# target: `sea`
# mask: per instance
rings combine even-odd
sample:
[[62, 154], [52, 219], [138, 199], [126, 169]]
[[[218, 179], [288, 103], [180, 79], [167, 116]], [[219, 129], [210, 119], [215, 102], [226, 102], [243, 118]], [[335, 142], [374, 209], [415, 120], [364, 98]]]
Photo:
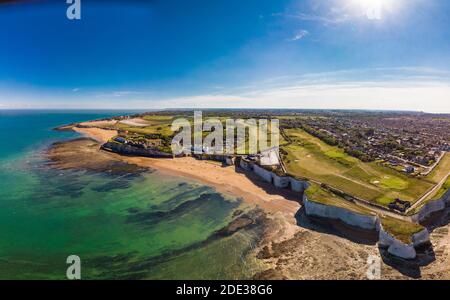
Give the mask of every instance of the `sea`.
[[72, 262], [66, 259], [74, 254], [80, 258], [81, 279], [249, 279], [264, 268], [252, 253], [258, 242], [258, 232], [254, 230], [242, 230], [224, 237], [216, 233], [227, 226], [238, 212], [251, 209], [239, 198], [219, 193], [213, 188], [181, 177], [165, 176], [154, 170], [149, 170], [142, 173], [117, 176], [110, 173], [74, 170], [59, 170], [49, 167], [46, 151], [53, 143], [81, 137], [76, 133], [68, 131], [54, 131], [55, 126], [131, 113], [124, 111], [84, 111], [0, 110], [0, 279], [67, 279], [67, 271]]

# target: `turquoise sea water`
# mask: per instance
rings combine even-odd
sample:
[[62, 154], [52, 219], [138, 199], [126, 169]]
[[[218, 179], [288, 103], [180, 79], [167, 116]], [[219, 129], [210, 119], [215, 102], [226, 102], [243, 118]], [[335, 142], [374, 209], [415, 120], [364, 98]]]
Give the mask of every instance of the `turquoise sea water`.
[[229, 223], [235, 211], [249, 209], [239, 199], [217, 193], [213, 188], [175, 177], [168, 177], [152, 171], [143, 173], [114, 176], [110, 174], [55, 170], [46, 166], [44, 151], [52, 142], [77, 137], [76, 133], [52, 131], [54, 127], [64, 124], [122, 114], [124, 112], [98, 111], [65, 112], [61, 111], [0, 111], [0, 278], [32, 279], [65, 278], [68, 255], [77, 255], [81, 258], [82, 278], [87, 279], [111, 278], [154, 279], [194, 279], [249, 278], [261, 267], [248, 255], [257, 240], [257, 233], [250, 230], [243, 230], [226, 237], [218, 237], [214, 234]]

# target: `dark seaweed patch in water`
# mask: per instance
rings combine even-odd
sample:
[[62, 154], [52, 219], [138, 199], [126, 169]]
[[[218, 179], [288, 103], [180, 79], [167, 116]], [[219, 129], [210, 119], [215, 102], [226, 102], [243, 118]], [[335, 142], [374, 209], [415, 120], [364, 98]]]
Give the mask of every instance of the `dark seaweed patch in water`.
[[53, 196], [63, 196], [73, 198], [77, 198], [83, 195], [83, 190], [88, 183], [79, 176], [81, 175], [75, 172], [64, 171], [44, 170], [39, 171], [41, 172], [36, 172], [37, 177], [39, 181], [39, 187], [33, 191], [33, 196], [29, 199], [33, 199], [33, 203], [47, 203], [51, 200]]
[[[86, 260], [85, 264], [88, 269], [93, 268], [100, 271], [93, 277], [107, 279], [142, 279], [146, 278], [152, 269], [159, 264], [167, 262], [178, 256], [203, 247], [219, 239], [228, 237], [239, 231], [244, 230], [248, 232], [253, 232], [253, 236], [257, 237], [262, 236], [265, 229], [266, 219], [265, 213], [259, 209], [254, 209], [241, 215], [232, 221], [226, 226], [210, 235], [206, 240], [194, 243], [180, 249], [169, 250], [157, 256], [142, 258], [138, 256], [136, 252], [132, 252], [124, 254], [111, 256], [103, 256]], [[250, 244], [248, 249], [241, 254], [245, 256], [253, 248]], [[258, 243], [258, 240], [253, 241]]]
[[[213, 191], [210, 187], [206, 186], [202, 186], [200, 187], [194, 188], [184, 191], [183, 191], [172, 197], [168, 200], [158, 205], [152, 205], [149, 207], [153, 210], [168, 210], [182, 202], [184, 202], [188, 199], [192, 199], [196, 198], [200, 194], [201, 194]], [[175, 191], [173, 190], [178, 191], [178, 188], [173, 188], [166, 192]]]
[[[82, 196], [83, 190], [90, 182], [84, 179], [84, 175], [89, 174], [105, 178], [106, 183], [92, 187], [91, 190], [98, 192], [107, 192], [118, 189], [126, 189], [131, 186], [131, 182], [137, 179], [143, 179], [142, 174], [154, 171], [151, 169], [137, 166], [139, 165], [125, 163], [120, 161], [110, 161], [106, 164], [98, 164], [95, 169], [60, 169], [50, 168], [46, 161], [39, 161], [31, 165], [40, 182], [42, 187], [45, 187], [42, 192], [38, 192], [34, 198], [38, 200], [42, 198], [42, 202], [48, 202], [47, 195], [58, 196], [67, 196], [71, 198], [77, 198]], [[38, 197], [41, 193], [46, 195]]]
[[98, 170], [104, 172], [104, 174], [107, 174], [115, 177], [118, 176], [131, 178], [129, 177], [137, 177], [147, 172], [154, 172], [153, 170], [143, 167], [141, 167], [135, 164], [131, 164], [123, 162], [117, 161], [113, 161], [109, 164], [107, 164], [103, 170]]
[[138, 253], [135, 251], [124, 254], [119, 254], [111, 256], [102, 256], [93, 258], [88, 260], [90, 267], [99, 267], [113, 269], [117, 265], [130, 262], [131, 259], [135, 257]]
[[128, 207], [127, 212], [128, 212], [132, 214], [135, 214], [140, 212], [139, 208], [133, 207], [129, 208]]
[[117, 179], [119, 180], [114, 180], [110, 182], [97, 186], [91, 188], [91, 190], [98, 192], [108, 192], [113, 190], [122, 189], [126, 189], [130, 187], [132, 185], [131, 184], [130, 180], [122, 179]]
[[62, 196], [68, 196], [71, 198], [76, 198], [80, 197], [83, 193], [83, 190], [85, 186], [85, 183], [77, 180], [76, 179], [70, 182], [66, 182], [65, 184], [59, 184], [55, 186], [56, 190], [53, 194], [53, 195]]
[[226, 204], [227, 209], [233, 209], [239, 206], [240, 203], [238, 201], [232, 202], [227, 201], [221, 194], [217, 193], [204, 193], [197, 197], [196, 199], [187, 201], [179, 205], [173, 209], [168, 211], [136, 211], [136, 207], [131, 211], [127, 211], [131, 214], [127, 218], [127, 223], [133, 223], [142, 225], [147, 226], [153, 225], [162, 221], [166, 221], [176, 219], [192, 211], [205, 205], [209, 205]]

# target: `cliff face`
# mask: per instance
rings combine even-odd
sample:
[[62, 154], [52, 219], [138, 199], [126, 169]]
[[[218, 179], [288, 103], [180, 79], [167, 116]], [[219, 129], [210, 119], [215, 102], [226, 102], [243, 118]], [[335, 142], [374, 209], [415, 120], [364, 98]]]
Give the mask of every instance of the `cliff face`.
[[262, 168], [257, 165], [254, 165], [253, 168], [254, 173], [258, 175], [260, 177], [265, 181], [269, 183], [272, 183], [272, 172], [269, 171]]
[[379, 234], [379, 243], [378, 241], [380, 247], [386, 247], [389, 253], [393, 255], [407, 259], [412, 259], [416, 258], [417, 254], [415, 248], [416, 248], [422, 245], [430, 243], [428, 230], [426, 228], [412, 236], [412, 242], [408, 244], [400, 241], [385, 231], [382, 225], [380, 225]]
[[412, 238], [413, 243], [414, 247], [417, 247], [426, 244], [430, 244], [429, 233], [427, 229], [423, 229], [423, 230], [413, 235]]
[[144, 149], [131, 146], [123, 144], [121, 144], [113, 142], [107, 142], [100, 147], [104, 150], [113, 152], [126, 155], [142, 156], [146, 157], [167, 158], [171, 158], [174, 157], [170, 154], [154, 150], [148, 149]]
[[243, 159], [240, 159], [239, 166], [244, 169], [248, 171], [252, 171], [266, 182], [271, 183], [278, 188], [290, 188], [292, 191], [302, 193], [310, 185], [305, 181], [299, 180], [290, 176], [280, 176], [273, 172], [267, 170], [257, 165], [253, 162], [247, 161]]
[[275, 174], [272, 175], [273, 179], [273, 183], [276, 187], [281, 188], [288, 188], [291, 182], [290, 177], [284, 176], [279, 176]]
[[231, 157], [226, 157], [225, 162], [225, 164], [231, 166], [235, 164], [235, 158]]
[[450, 201], [450, 190], [448, 190], [441, 198], [436, 200], [430, 201], [421, 208], [418, 213], [412, 216], [411, 218], [413, 222], [419, 223], [423, 221], [431, 215], [432, 213], [440, 211], [445, 209], [445, 208]]
[[313, 216], [332, 219], [335, 220], [340, 220], [348, 225], [368, 230], [377, 230], [378, 228], [379, 221], [377, 216], [372, 216], [359, 214], [343, 208], [327, 205], [322, 204], [309, 200], [305, 196], [304, 203], [305, 211], [308, 216]]
[[242, 169], [249, 171], [253, 171], [253, 168], [251, 164], [243, 159], [240, 159], [240, 160], [239, 164]]
[[309, 186], [308, 182], [299, 180], [292, 177], [290, 177], [290, 182], [292, 191], [297, 192], [302, 192], [306, 190]]
[[384, 230], [382, 226], [380, 226], [379, 235], [379, 239], [378, 244], [380, 247], [387, 248], [388, 252], [392, 255], [406, 259], [414, 259], [416, 256], [416, 252], [412, 244], [406, 244], [398, 240]]
[[346, 224], [351, 226], [368, 230], [374, 230], [379, 232], [379, 239], [378, 243], [380, 247], [387, 248], [388, 252], [392, 255], [406, 259], [414, 259], [417, 255], [415, 248], [422, 245], [430, 243], [428, 230], [424, 229], [417, 233], [413, 234], [411, 243], [405, 243], [399, 240], [387, 232], [383, 227], [378, 216], [369, 216], [350, 211], [346, 209], [318, 203], [310, 200], [305, 197], [304, 202], [305, 211], [308, 216], [312, 216], [342, 221]]

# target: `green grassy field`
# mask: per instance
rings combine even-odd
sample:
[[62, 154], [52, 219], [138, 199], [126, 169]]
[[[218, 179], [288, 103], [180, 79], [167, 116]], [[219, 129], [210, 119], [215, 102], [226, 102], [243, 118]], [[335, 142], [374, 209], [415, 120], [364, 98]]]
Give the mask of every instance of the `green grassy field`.
[[141, 118], [149, 122], [153, 125], [162, 124], [170, 124], [175, 117], [176, 116], [164, 115], [146, 115], [148, 116], [144, 116]]
[[343, 208], [360, 214], [367, 215], [371, 215], [370, 211], [364, 208], [350, 202], [322, 188], [317, 184], [311, 183], [310, 187], [306, 191], [306, 195], [309, 200], [315, 202], [327, 205]]
[[435, 183], [437, 183], [441, 181], [443, 177], [444, 177], [449, 173], [450, 169], [450, 153], [446, 153], [440, 162], [435, 168], [426, 178]]
[[[388, 204], [396, 198], [400, 198], [407, 201], [414, 202], [424, 193], [433, 186], [434, 182], [428, 178], [424, 179], [413, 178], [389, 168], [375, 162], [365, 163], [355, 158], [348, 155], [341, 149], [337, 147], [331, 146], [312, 136], [300, 129], [289, 129], [284, 131], [293, 142], [289, 144], [284, 138], [281, 142], [281, 148], [288, 154], [283, 156], [283, 159], [288, 172], [300, 177], [304, 177], [322, 182], [339, 189], [347, 193], [366, 200], [375, 202], [384, 205]], [[434, 177], [440, 177], [437, 173]]]
[[171, 128], [172, 121], [174, 118], [174, 116], [168, 116], [151, 115], [147, 116], [143, 116], [145, 117], [141, 118], [149, 123], [149, 125], [144, 127], [130, 126], [132, 125], [125, 124], [118, 122], [115, 127], [120, 130], [125, 130], [129, 132], [134, 133], [145, 135], [152, 134], [161, 134], [165, 136], [171, 136], [174, 134]]
[[144, 135], [155, 134], [160, 133], [165, 136], [171, 136], [174, 134], [172, 133], [170, 125], [164, 125], [166, 124], [158, 125], [153, 125], [142, 127], [135, 127], [128, 125], [119, 123], [117, 126], [117, 129], [130, 132], [131, 133], [135, 133]]

